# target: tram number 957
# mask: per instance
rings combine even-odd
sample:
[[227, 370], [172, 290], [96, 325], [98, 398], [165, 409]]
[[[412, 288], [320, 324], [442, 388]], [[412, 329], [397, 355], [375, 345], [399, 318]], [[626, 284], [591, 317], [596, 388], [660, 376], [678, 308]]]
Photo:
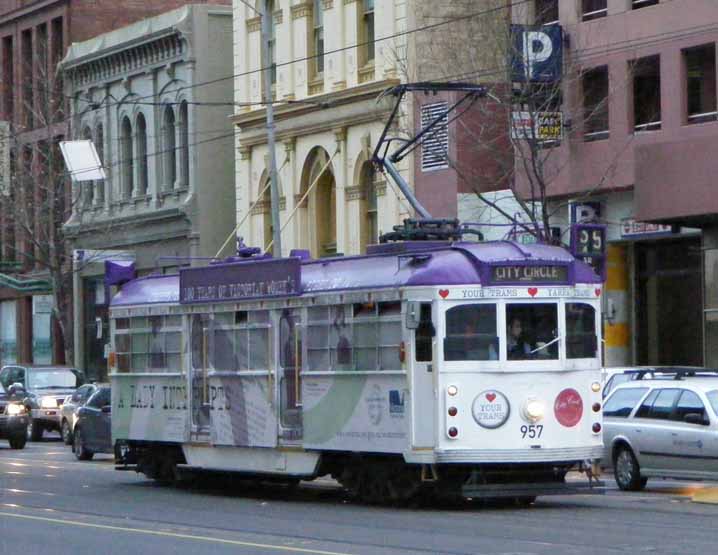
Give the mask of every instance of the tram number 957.
[[543, 429], [543, 425], [522, 425], [520, 429], [521, 435], [522, 433], [522, 438], [536, 439], [541, 437]]

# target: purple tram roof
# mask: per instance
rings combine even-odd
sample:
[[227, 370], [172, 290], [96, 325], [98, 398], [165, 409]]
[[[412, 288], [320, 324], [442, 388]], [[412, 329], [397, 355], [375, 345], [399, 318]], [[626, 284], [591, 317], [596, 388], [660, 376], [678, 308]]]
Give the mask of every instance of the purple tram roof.
[[[389, 249], [368, 255], [305, 260], [301, 261], [299, 293], [306, 293], [387, 288], [405, 286], [468, 285], [500, 285], [492, 280], [491, 268], [498, 266], [558, 266], [567, 268], [560, 285], [583, 283], [601, 283], [600, 279], [588, 265], [576, 259], [563, 248], [539, 244], [524, 245], [509, 241], [481, 242], [438, 243], [410, 243]], [[126, 283], [113, 299], [111, 305], [117, 307], [143, 304], [180, 303], [180, 275], [162, 275], [144, 277]], [[237, 270], [240, 265], [258, 265], [272, 258], [250, 258], [237, 262], [223, 263], [206, 267], [206, 283], [211, 285], [213, 272], [221, 272], [228, 267]], [[261, 297], [256, 295], [252, 297], [215, 299], [233, 301]], [[557, 285], [560, 283], [546, 281], [542, 283]], [[539, 279], [530, 284], [542, 284]], [[501, 285], [515, 285], [503, 281]]]

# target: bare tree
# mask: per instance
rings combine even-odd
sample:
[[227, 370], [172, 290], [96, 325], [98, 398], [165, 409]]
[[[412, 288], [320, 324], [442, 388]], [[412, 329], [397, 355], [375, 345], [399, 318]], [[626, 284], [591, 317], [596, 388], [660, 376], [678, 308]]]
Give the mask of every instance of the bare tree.
[[[564, 50], [559, 79], [539, 81], [530, 78], [517, 79], [511, 61], [525, 57], [523, 42], [517, 39], [514, 22], [548, 22], [559, 18], [552, 2], [513, 2], [509, 0], [437, 0], [431, 3], [413, 0], [417, 26], [434, 26], [416, 35], [413, 55], [417, 61], [407, 79], [422, 81], [469, 81], [486, 85], [489, 94], [464, 113], [455, 115], [456, 136], [461, 138], [456, 151], [471, 152], [463, 161], [447, 151], [444, 157], [466, 187], [474, 191], [482, 203], [496, 210], [520, 229], [547, 243], [558, 241], [550, 233], [552, 220], [563, 204], [551, 202], [560, 192], [555, 185], [568, 163], [567, 144], [573, 140], [598, 140], [608, 135], [608, 105], [611, 95], [625, 91], [609, 90], [607, 76], [604, 81], [600, 73], [587, 71], [581, 53]], [[582, 194], [583, 198], [602, 192], [608, 185], [625, 146], [615, 151], [602, 169], [600, 178]], [[511, 189], [524, 217], [520, 219], [509, 213], [484, 193], [500, 189]]]

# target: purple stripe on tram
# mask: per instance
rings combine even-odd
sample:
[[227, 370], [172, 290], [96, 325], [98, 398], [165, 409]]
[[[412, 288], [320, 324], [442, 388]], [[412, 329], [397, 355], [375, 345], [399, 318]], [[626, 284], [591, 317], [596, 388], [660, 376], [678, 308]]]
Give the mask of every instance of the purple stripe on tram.
[[[563, 248], [539, 244], [525, 245], [509, 241], [443, 244], [436, 242], [407, 242], [371, 247], [369, 255], [306, 260], [301, 263], [301, 292], [308, 293], [364, 289], [376, 289], [406, 286], [420, 286], [490, 284], [491, 266], [514, 264], [524, 266], [561, 265], [568, 267], [567, 284], [586, 283], [601, 283], [600, 279], [589, 266], [574, 258]], [[127, 283], [111, 302], [113, 306], [179, 302], [179, 275], [145, 277]], [[207, 285], [212, 283], [212, 266], [207, 267]], [[240, 264], [251, 264], [249, 259]], [[531, 283], [541, 285], [540, 280]]]

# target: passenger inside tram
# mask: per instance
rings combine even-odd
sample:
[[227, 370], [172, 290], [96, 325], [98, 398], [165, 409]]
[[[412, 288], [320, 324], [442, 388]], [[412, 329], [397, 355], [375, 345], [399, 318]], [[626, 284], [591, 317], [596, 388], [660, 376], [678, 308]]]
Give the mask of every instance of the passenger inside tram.
[[529, 358], [531, 354], [532, 349], [528, 342], [525, 341], [524, 328], [522, 321], [519, 317], [512, 317], [507, 330], [507, 358], [510, 360], [517, 360]]

